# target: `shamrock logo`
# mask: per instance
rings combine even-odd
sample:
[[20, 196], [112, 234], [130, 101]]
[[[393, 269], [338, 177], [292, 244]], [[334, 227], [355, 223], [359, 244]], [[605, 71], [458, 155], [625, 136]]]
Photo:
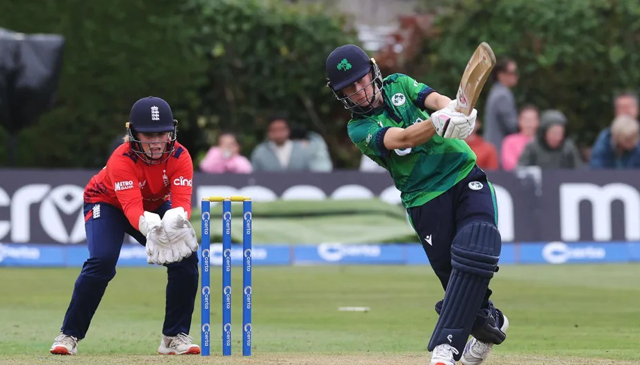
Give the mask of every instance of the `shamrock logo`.
[[391, 99], [393, 104], [396, 106], [400, 106], [404, 104], [405, 104], [406, 98], [404, 94], [400, 93], [397, 93], [393, 95]]
[[346, 71], [352, 68], [352, 65], [350, 64], [346, 58], [345, 58], [337, 65], [337, 69], [339, 70]]

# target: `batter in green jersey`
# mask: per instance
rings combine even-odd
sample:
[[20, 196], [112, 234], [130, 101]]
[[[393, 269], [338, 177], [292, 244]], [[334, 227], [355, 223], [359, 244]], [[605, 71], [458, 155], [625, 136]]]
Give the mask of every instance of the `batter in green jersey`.
[[388, 170], [393, 178], [398, 189], [402, 194], [402, 201], [406, 208], [420, 206], [444, 192], [466, 177], [475, 165], [476, 157], [474, 153], [466, 143], [458, 139], [449, 139], [434, 135], [426, 143], [411, 147], [398, 148], [388, 153], [385, 149], [380, 147], [374, 138], [381, 129], [392, 127], [406, 128], [429, 119], [429, 115], [424, 108], [428, 103], [434, 110], [440, 105], [449, 105], [450, 99], [439, 94], [429, 87], [405, 75], [394, 74], [384, 78], [381, 96], [384, 100], [383, 107], [365, 114], [354, 114], [354, 118], [348, 123], [348, 132], [351, 139], [361, 152]]
[[[402, 74], [393, 74], [383, 79], [378, 66], [363, 50], [354, 45], [345, 45], [334, 50], [327, 59], [326, 68], [329, 80], [328, 86], [343, 105], [353, 114], [347, 126], [349, 137], [362, 153], [390, 172], [432, 267], [445, 290], [444, 299], [435, 303], [439, 318], [427, 348], [432, 352], [431, 365], [453, 365], [459, 360], [466, 365], [479, 365], [486, 359], [494, 345], [504, 342], [509, 323], [507, 318], [490, 300], [489, 282], [497, 270], [502, 240], [497, 229], [497, 212], [494, 191], [485, 174], [476, 164], [476, 156], [464, 140], [473, 132], [477, 113], [475, 108], [469, 116], [455, 111], [456, 101], [440, 94], [428, 86]], [[436, 110], [431, 116], [426, 110]]]

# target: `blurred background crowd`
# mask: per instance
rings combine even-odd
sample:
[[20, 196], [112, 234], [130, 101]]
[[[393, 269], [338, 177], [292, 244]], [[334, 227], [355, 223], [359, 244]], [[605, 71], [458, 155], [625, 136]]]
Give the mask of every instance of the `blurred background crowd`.
[[[640, 0], [592, 0], [570, 1], [544, 0], [309, 0], [305, 1], [233, 0], [117, 0], [36, 2], [8, 0], [0, 5], [0, 63], [0, 166], [23, 167], [96, 168], [103, 166], [112, 150], [121, 142], [131, 103], [145, 95], [160, 96], [170, 103], [179, 122], [178, 140], [191, 151], [196, 168], [207, 173], [250, 173], [254, 171], [306, 171], [325, 172], [337, 169], [384, 170], [358, 152], [348, 139], [345, 126], [350, 117], [325, 86], [324, 59], [336, 47], [349, 42], [362, 46], [376, 59], [384, 75], [403, 72], [453, 98], [468, 58], [481, 41], [490, 43], [499, 61], [479, 101], [477, 131], [466, 140], [478, 156], [478, 165], [487, 170], [512, 170], [520, 166], [569, 169], [640, 169], [637, 85], [640, 81]], [[26, 65], [34, 65], [48, 78], [35, 93], [24, 80]], [[53, 39], [59, 47], [57, 54], [50, 45]]]

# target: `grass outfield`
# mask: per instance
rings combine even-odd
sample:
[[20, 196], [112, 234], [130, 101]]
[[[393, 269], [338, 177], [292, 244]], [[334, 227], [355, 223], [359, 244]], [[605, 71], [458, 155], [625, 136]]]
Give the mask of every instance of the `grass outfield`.
[[[59, 330], [79, 269], [40, 269], [0, 268], [0, 364], [129, 364], [133, 363], [154, 364], [427, 364], [429, 358], [426, 347], [437, 316], [432, 305], [444, 295], [429, 267], [381, 266], [254, 267], [254, 357], [244, 360], [240, 355], [241, 321], [240, 270], [234, 271], [234, 358], [220, 357], [220, 290], [214, 290], [212, 313], [214, 357], [162, 357], [156, 354], [163, 319], [165, 272], [163, 268], [119, 268], [95, 316], [87, 338], [80, 343], [78, 357], [56, 357], [48, 354], [48, 349]], [[639, 364], [640, 353], [640, 265], [596, 265], [548, 266], [503, 266], [493, 283], [495, 303], [509, 316], [512, 325], [505, 343], [497, 347], [487, 364]], [[199, 344], [199, 296], [191, 332]], [[366, 313], [337, 311], [340, 306], [366, 306], [372, 309]], [[219, 268], [214, 268], [212, 282], [217, 286], [220, 282]]]

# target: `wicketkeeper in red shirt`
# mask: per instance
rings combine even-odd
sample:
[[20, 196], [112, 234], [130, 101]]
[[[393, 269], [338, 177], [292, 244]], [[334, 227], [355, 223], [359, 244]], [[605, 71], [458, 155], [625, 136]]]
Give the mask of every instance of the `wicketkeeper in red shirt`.
[[168, 278], [166, 293], [166, 308], [161, 343], [157, 351], [161, 354], [200, 354], [200, 347], [192, 342], [189, 332], [198, 286], [198, 255], [193, 253], [197, 251], [198, 245], [194, 230], [189, 222], [191, 211], [193, 168], [191, 157], [187, 149], [176, 141], [177, 123], [167, 102], [157, 97], [146, 97], [137, 101], [132, 107], [124, 143], [113, 152], [106, 165], [86, 186], [84, 196], [85, 227], [89, 251], [89, 255], [75, 284], [74, 290], [60, 333], [49, 351], [54, 354], [76, 354], [78, 341], [84, 338], [97, 308], [109, 282], [116, 274], [116, 267], [125, 234], [129, 234], [146, 247], [149, 263], [167, 266]]

